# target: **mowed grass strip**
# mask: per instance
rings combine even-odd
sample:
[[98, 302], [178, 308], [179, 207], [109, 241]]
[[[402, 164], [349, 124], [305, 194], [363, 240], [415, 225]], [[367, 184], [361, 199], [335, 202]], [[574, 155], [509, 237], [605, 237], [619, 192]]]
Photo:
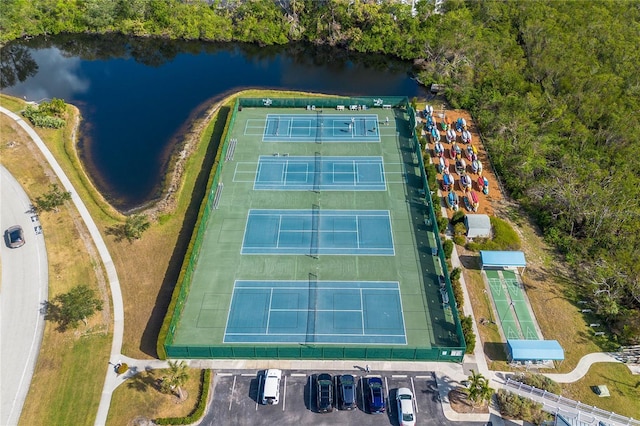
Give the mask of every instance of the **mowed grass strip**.
[[182, 389], [185, 395], [185, 400], [181, 401], [174, 395], [160, 392], [161, 378], [168, 374], [168, 370], [153, 370], [141, 372], [117, 388], [113, 394], [107, 424], [112, 425], [126, 425], [135, 424], [133, 420], [152, 419], [171, 417], [184, 417], [189, 415], [197, 406], [201, 380], [201, 370], [188, 369], [189, 379]]
[[[108, 359], [111, 337], [109, 333], [110, 317], [108, 309], [108, 294], [104, 286], [104, 276], [99, 261], [91, 255], [94, 250], [87, 238], [87, 232], [72, 204], [68, 203], [56, 213], [41, 213], [40, 218], [44, 231], [49, 267], [49, 300], [79, 284], [85, 284], [95, 288], [105, 301], [105, 312], [98, 313], [89, 319], [87, 327], [82, 323], [79, 328], [62, 333], [56, 330], [56, 324], [47, 323], [31, 386], [22, 413], [20, 424], [83, 425], [93, 424], [101, 392]], [[0, 118], [0, 162], [16, 177], [32, 200], [49, 190], [49, 184], [56, 181], [43, 158], [26, 133], [12, 120], [2, 114]], [[63, 138], [64, 130], [50, 130], [45, 137]], [[6, 105], [3, 97], [2, 105], [14, 110], [10, 103]]]

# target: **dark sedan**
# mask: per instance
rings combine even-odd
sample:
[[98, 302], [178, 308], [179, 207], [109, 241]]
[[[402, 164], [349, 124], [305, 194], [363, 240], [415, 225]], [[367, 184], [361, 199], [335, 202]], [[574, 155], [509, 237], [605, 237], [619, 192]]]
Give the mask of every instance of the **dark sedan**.
[[322, 373], [317, 376], [317, 406], [318, 412], [325, 413], [333, 411], [333, 383], [331, 375], [326, 373]]
[[5, 238], [7, 246], [11, 248], [18, 248], [24, 245], [25, 241], [24, 232], [21, 226], [17, 225], [8, 228], [5, 232]]
[[369, 396], [368, 394], [369, 409], [370, 413], [376, 414], [380, 414], [385, 412], [385, 401], [384, 390], [383, 386], [382, 379], [378, 377], [372, 377], [368, 379]]

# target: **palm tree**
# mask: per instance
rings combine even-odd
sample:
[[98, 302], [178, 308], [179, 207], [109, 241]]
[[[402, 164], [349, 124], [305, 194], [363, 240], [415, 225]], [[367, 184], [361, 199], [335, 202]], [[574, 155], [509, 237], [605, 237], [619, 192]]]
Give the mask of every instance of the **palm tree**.
[[163, 383], [162, 381], [163, 390], [167, 392], [172, 392], [176, 389], [180, 400], [184, 399], [182, 388], [183, 385], [188, 381], [189, 377], [187, 370], [188, 366], [184, 361], [169, 361], [169, 375], [163, 377]]
[[467, 394], [469, 399], [472, 403], [473, 409], [477, 405], [490, 401], [494, 391], [489, 385], [489, 381], [481, 374], [471, 370], [471, 375], [468, 377], [469, 385], [465, 391]]

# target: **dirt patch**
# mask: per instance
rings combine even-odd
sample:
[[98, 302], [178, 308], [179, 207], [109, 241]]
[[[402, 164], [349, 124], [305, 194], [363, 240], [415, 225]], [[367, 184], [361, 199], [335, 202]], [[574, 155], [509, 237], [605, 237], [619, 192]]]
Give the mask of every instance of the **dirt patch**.
[[466, 393], [460, 389], [455, 389], [450, 391], [448, 395], [450, 403], [451, 408], [456, 412], [461, 413], [489, 413], [489, 409], [488, 404], [478, 405], [474, 407], [470, 401], [469, 401]]
[[[448, 163], [448, 168], [455, 179], [454, 191], [460, 199], [460, 208], [465, 210], [469, 213], [485, 214], [493, 216], [496, 207], [503, 199], [501, 187], [492, 167], [487, 153], [481, 141], [478, 129], [468, 112], [461, 110], [454, 110], [441, 109], [434, 111], [433, 115], [444, 150], [443, 157]], [[464, 118], [467, 124], [467, 128], [471, 134], [471, 144], [462, 143], [461, 132], [456, 132], [455, 144], [461, 149], [461, 156], [466, 162], [466, 174], [472, 178], [472, 190], [478, 197], [479, 205], [476, 211], [468, 210], [462, 200], [469, 193], [460, 186], [460, 175], [456, 173], [455, 164], [455, 158], [452, 154], [452, 143], [447, 142], [446, 133], [442, 126], [445, 121], [450, 127], [459, 118]], [[481, 175], [489, 181], [488, 194], [484, 194], [478, 183], [479, 173], [473, 173], [471, 162], [466, 158], [465, 151], [469, 145], [475, 148], [477, 159], [483, 164]], [[434, 141], [423, 129], [423, 135], [428, 139], [428, 148], [432, 163], [438, 165], [439, 158], [434, 149], [435, 145]], [[437, 179], [441, 192], [443, 188], [443, 174], [439, 173]], [[453, 216], [454, 210], [446, 209], [449, 217]]]

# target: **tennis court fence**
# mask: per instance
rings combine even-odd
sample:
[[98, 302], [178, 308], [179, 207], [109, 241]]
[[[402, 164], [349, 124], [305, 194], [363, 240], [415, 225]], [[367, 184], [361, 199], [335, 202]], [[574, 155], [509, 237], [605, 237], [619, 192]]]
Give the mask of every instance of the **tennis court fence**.
[[[345, 359], [433, 361], [462, 362], [466, 348], [455, 303], [451, 307], [455, 318], [456, 330], [459, 344], [454, 346], [432, 347], [405, 346], [401, 347], [372, 347], [352, 345], [346, 346], [337, 345], [321, 346], [312, 343], [303, 345], [235, 345], [229, 344], [191, 345], [179, 345], [174, 343], [174, 336], [184, 308], [210, 217], [215, 205], [214, 201], [223, 165], [223, 161], [229, 149], [230, 139], [229, 129], [233, 129], [238, 111], [243, 107], [296, 107], [305, 108], [309, 105], [320, 107], [334, 107], [347, 104], [382, 108], [390, 105], [395, 108], [406, 108], [409, 114], [410, 123], [415, 127], [415, 112], [406, 97], [392, 97], [336, 98], [296, 98], [270, 99], [245, 98], [237, 99], [224, 130], [224, 136], [209, 177], [207, 196], [202, 202], [199, 215], [168, 310], [158, 338], [158, 353], [160, 358], [186, 358], [219, 359], [224, 358], [247, 359], [324, 359], [328, 360]], [[428, 197], [427, 203], [440, 259], [443, 266], [448, 296], [453, 299], [452, 290], [433, 208]], [[413, 144], [420, 162], [424, 188], [428, 188], [419, 144], [413, 131]], [[319, 235], [315, 232], [316, 242]]]

